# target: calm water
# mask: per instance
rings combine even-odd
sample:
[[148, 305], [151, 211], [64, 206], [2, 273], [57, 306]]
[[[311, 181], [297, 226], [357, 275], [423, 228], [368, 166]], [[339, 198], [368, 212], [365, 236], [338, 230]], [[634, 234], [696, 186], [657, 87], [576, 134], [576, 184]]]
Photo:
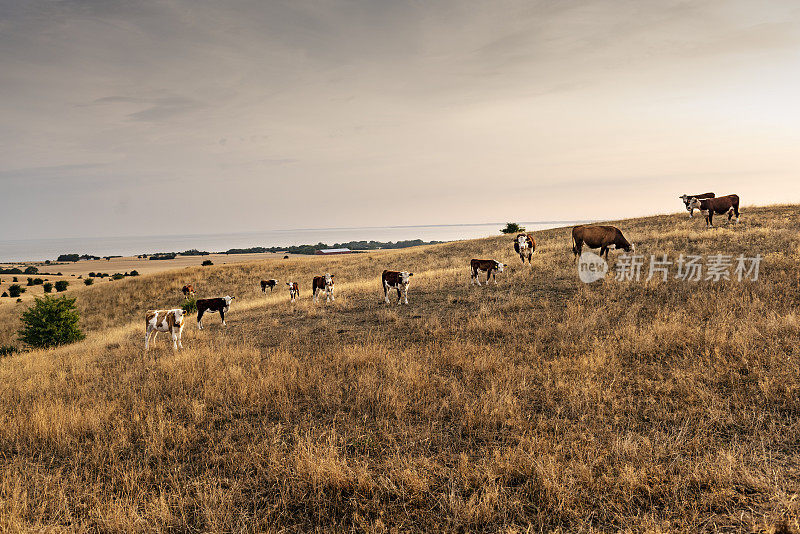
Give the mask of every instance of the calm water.
[[[414, 239], [448, 241], [499, 235], [500, 228], [504, 227], [504, 223], [484, 224], [408, 226], [285, 230], [223, 234], [177, 235], [47, 239], [0, 241], [0, 262], [55, 260], [58, 255], [66, 253], [93, 254], [98, 256], [115, 255], [125, 256], [158, 252], [178, 252], [190, 249], [195, 249], [218, 252], [233, 248], [284, 246], [322, 243], [331, 244], [359, 240], [393, 241]], [[573, 224], [581, 221], [554, 221], [550, 222], [525, 222], [520, 224], [533, 231]]]

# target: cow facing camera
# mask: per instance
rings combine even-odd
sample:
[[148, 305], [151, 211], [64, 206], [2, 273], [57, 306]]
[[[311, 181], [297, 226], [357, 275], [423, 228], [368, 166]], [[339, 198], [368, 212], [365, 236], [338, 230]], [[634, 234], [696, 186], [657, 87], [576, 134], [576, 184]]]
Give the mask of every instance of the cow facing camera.
[[604, 279], [608, 271], [608, 265], [606, 261], [598, 255], [590, 251], [586, 251], [581, 254], [578, 263], [578, 270], [579, 278], [585, 283], [589, 284], [596, 281]]

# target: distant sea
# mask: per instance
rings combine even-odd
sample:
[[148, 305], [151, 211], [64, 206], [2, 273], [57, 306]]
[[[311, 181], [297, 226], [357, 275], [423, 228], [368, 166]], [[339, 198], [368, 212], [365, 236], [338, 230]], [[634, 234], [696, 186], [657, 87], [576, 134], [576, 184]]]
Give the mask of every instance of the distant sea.
[[[90, 254], [99, 256], [118, 255], [126, 256], [159, 252], [180, 252], [191, 249], [220, 252], [233, 248], [284, 246], [324, 243], [331, 245], [356, 240], [394, 241], [420, 239], [426, 241], [451, 241], [501, 235], [499, 231], [506, 223], [479, 223], [472, 224], [401, 226], [278, 230], [256, 232], [217, 234], [138, 236], [13, 240], [0, 241], [0, 262], [12, 262], [54, 260], [61, 254], [71, 253]], [[529, 232], [579, 223], [584, 221], [541, 221], [537, 222], [520, 222]]]

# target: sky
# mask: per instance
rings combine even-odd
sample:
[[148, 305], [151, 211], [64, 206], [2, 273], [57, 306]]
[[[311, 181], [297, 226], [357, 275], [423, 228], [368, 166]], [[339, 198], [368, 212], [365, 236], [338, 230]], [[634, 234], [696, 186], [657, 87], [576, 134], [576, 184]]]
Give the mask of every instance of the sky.
[[800, 5], [796, 1], [506, 0], [235, 1], [171, 0], [0, 0], [0, 239], [243, 232], [278, 229], [616, 218], [681, 211], [680, 193], [739, 193], [743, 205], [800, 201]]

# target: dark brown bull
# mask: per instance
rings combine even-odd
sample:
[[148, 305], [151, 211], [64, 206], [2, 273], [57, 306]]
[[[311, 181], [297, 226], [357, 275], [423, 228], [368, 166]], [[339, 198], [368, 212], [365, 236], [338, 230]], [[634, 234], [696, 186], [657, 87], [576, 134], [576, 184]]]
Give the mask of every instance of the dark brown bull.
[[278, 280], [274, 279], [269, 279], [271, 280], [262, 280], [260, 283], [262, 291], [262, 292], [266, 293], [266, 288], [269, 287], [271, 291], [272, 292], [278, 283]]
[[521, 233], [517, 235], [514, 241], [514, 249], [520, 257], [524, 265], [526, 257], [529, 264], [531, 261], [532, 255], [535, 249], [535, 242], [533, 238], [530, 234]]
[[487, 274], [486, 284], [488, 285], [490, 279], [493, 279], [496, 285], [496, 273], [502, 273], [504, 269], [504, 264], [492, 259], [470, 259], [471, 281], [471, 285], [476, 283], [480, 286], [481, 284], [478, 278], [479, 271], [485, 271]]
[[580, 225], [573, 228], [572, 232], [573, 246], [573, 252], [576, 258], [582, 254], [582, 248], [584, 244], [591, 249], [600, 248], [600, 257], [604, 255], [607, 261], [609, 249], [621, 249], [626, 252], [630, 252], [634, 250], [634, 245], [627, 241], [620, 230], [614, 226], [596, 225]]
[[690, 217], [693, 217], [693, 212], [694, 208], [691, 207], [690, 204], [692, 198], [704, 199], [709, 198], [715, 198], [715, 193], [711, 192], [697, 195], [688, 195], [684, 194], [678, 197], [683, 201], [688, 212]]
[[713, 227], [713, 214], [728, 214], [729, 223], [735, 214], [735, 223], [739, 222], [739, 196], [734, 194], [719, 197], [706, 199], [691, 198], [690, 202], [690, 206], [700, 210], [706, 218], [707, 227]]

